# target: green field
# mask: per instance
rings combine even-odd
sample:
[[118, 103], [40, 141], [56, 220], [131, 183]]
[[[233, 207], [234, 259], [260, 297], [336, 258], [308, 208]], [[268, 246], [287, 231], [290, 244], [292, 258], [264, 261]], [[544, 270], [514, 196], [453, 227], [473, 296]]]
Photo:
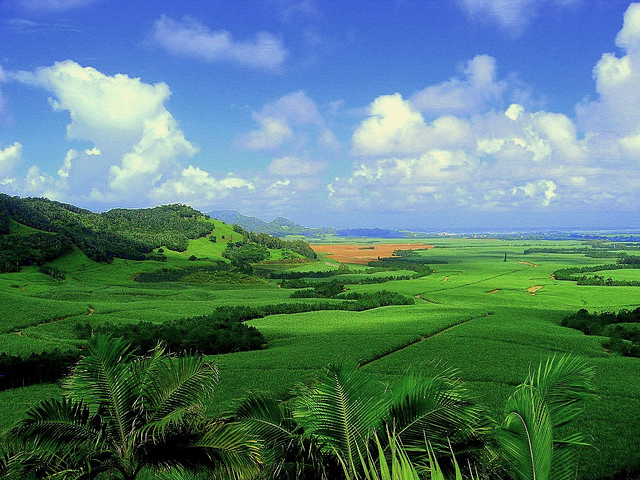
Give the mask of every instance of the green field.
[[[596, 396], [589, 402], [579, 427], [589, 438], [594, 447], [584, 449], [579, 474], [582, 478], [601, 478], [624, 469], [640, 469], [640, 359], [622, 357], [604, 352], [600, 338], [558, 326], [562, 317], [583, 308], [592, 311], [610, 311], [640, 306], [640, 287], [577, 286], [574, 282], [554, 280], [553, 271], [572, 266], [597, 265], [612, 262], [579, 254], [522, 254], [527, 248], [584, 246], [581, 242], [520, 241], [442, 238], [427, 240], [437, 247], [418, 254], [449, 263], [432, 265], [436, 272], [426, 277], [367, 285], [346, 285], [350, 292], [395, 291], [414, 298], [415, 305], [385, 307], [361, 312], [321, 311], [290, 315], [275, 315], [247, 322], [262, 331], [269, 345], [266, 349], [217, 356], [222, 378], [215, 398], [210, 399], [211, 414], [219, 413], [250, 391], [264, 391], [283, 396], [291, 385], [333, 361], [356, 362], [381, 381], [391, 381], [411, 368], [437, 361], [457, 368], [484, 405], [498, 417], [512, 388], [525, 379], [530, 368], [549, 355], [571, 353], [587, 357], [596, 369]], [[207, 265], [207, 260], [189, 261], [188, 257], [218, 258], [225, 242], [210, 242], [207, 237], [191, 241], [186, 252], [165, 251], [168, 262], [116, 260], [110, 265], [93, 262], [78, 250], [52, 263], [68, 273], [62, 282], [37, 272], [36, 267], [25, 267], [21, 272], [0, 274], [0, 297], [3, 308], [0, 337], [3, 352], [20, 355], [56, 348], [75, 348], [74, 325], [79, 321], [122, 323], [143, 320], [159, 322], [208, 313], [217, 306], [234, 305], [256, 306], [297, 301], [289, 298], [291, 290], [279, 288], [274, 280], [245, 284], [227, 284], [200, 279], [197, 283], [134, 283], [135, 275], [168, 266]], [[16, 421], [27, 406], [58, 391], [56, 385], [44, 384], [0, 392], [0, 427], [6, 428]], [[314, 263], [271, 263], [265, 268], [316, 271], [329, 268], [324, 259]], [[637, 280], [639, 270], [621, 270], [598, 273], [618, 279]], [[366, 277], [364, 272], [336, 277], [346, 283]], [[222, 236], [224, 227], [218, 224], [214, 232]], [[228, 242], [235, 233], [225, 230]]]

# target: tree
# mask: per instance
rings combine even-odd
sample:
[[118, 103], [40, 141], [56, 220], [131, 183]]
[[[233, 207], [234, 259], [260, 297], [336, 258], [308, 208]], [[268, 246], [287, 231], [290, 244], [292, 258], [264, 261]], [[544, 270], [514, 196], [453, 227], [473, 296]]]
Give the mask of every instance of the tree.
[[577, 464], [575, 446], [586, 445], [580, 432], [560, 438], [558, 429], [568, 424], [581, 413], [583, 400], [591, 393], [590, 381], [594, 371], [583, 359], [566, 355], [558, 359], [552, 358], [540, 365], [507, 401], [505, 409], [505, 419], [495, 432], [499, 448], [498, 453], [505, 462], [513, 478], [519, 480], [567, 480], [575, 478]]
[[158, 346], [147, 356], [136, 356], [123, 340], [98, 335], [90, 340], [87, 353], [64, 384], [65, 392], [62, 398], [44, 401], [29, 410], [25, 418], [12, 431], [12, 442], [22, 442], [29, 452], [20, 463], [19, 469], [27, 468], [38, 478], [65, 478], [92, 479], [103, 473], [110, 474], [109, 478], [132, 480], [145, 470], [158, 473], [175, 470], [198, 471], [205, 469], [222, 471], [232, 478], [244, 478], [254, 474], [260, 464], [258, 445], [236, 424], [207, 418], [204, 414], [204, 401], [213, 391], [218, 379], [217, 367], [198, 356], [170, 357]]
[[[304, 478], [303, 473], [311, 471], [310, 478], [338, 478], [343, 475], [352, 478], [361, 478], [366, 467], [363, 463], [365, 452], [370, 452], [375, 432], [394, 431], [394, 439], [405, 448], [409, 458], [416, 461], [428, 459], [432, 447], [436, 455], [449, 456], [452, 445], [456, 452], [469, 453], [478, 444], [482, 432], [488, 432], [488, 427], [481, 409], [473, 402], [468, 391], [457, 378], [457, 372], [451, 369], [409, 374], [388, 388], [369, 378], [363, 371], [348, 365], [330, 365], [310, 382], [297, 386], [290, 402], [280, 402], [261, 396], [246, 399], [230, 417], [244, 426], [262, 440], [263, 445], [272, 459], [272, 468], [290, 472], [290, 478]], [[390, 446], [387, 442], [382, 449], [387, 451]]]

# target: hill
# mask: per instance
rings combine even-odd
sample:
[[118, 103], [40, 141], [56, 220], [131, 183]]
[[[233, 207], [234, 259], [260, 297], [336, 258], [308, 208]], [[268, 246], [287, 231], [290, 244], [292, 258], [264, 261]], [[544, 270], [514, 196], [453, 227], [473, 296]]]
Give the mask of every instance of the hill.
[[[19, 271], [22, 266], [46, 264], [78, 249], [92, 261], [111, 263], [116, 258], [132, 260], [165, 260], [164, 251], [153, 253], [161, 247], [176, 252], [187, 252], [192, 242], [198, 239], [204, 240], [205, 249], [196, 247], [195, 258], [203, 254], [220, 259], [238, 258], [240, 243], [260, 244], [264, 249], [263, 255], [268, 259], [267, 249], [278, 250], [287, 249], [303, 256], [315, 256], [305, 242], [285, 242], [265, 234], [253, 235], [242, 229], [232, 230], [230, 226], [215, 221], [189, 206], [176, 204], [140, 209], [113, 209], [106, 212], [97, 213], [71, 205], [42, 198], [21, 198], [0, 194], [0, 272]], [[246, 251], [249, 247], [245, 245], [242, 251]]]
[[238, 225], [249, 232], [258, 233], [263, 233], [278, 237], [288, 235], [301, 235], [309, 237], [314, 237], [322, 235], [335, 233], [335, 230], [330, 228], [312, 228], [303, 226], [284, 217], [280, 216], [269, 222], [267, 222], [256, 217], [244, 215], [234, 210], [215, 210], [206, 213], [211, 217], [219, 220], [225, 223]]

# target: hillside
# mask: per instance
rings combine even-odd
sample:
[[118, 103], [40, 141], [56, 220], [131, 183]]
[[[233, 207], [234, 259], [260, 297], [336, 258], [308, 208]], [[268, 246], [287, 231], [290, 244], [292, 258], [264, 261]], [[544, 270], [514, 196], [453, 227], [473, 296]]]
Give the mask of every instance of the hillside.
[[[232, 245], [246, 241], [261, 246], [261, 257], [270, 258], [269, 250], [287, 249], [303, 256], [315, 256], [304, 242], [285, 242], [263, 234], [249, 238], [248, 232], [237, 228], [235, 232], [230, 226], [213, 220], [189, 206], [176, 204], [143, 209], [114, 209], [101, 213], [95, 213], [75, 206], [41, 198], [21, 198], [0, 194], [0, 272], [18, 271], [24, 266], [45, 264], [78, 250], [93, 261], [111, 263], [116, 258], [132, 260], [156, 260], [165, 261], [164, 249], [175, 252], [186, 252], [195, 258], [205, 255], [214, 259], [247, 263], [255, 262], [255, 247]], [[202, 244], [189, 244], [199, 239], [204, 240]], [[250, 256], [247, 252], [250, 248], [254, 250]]]

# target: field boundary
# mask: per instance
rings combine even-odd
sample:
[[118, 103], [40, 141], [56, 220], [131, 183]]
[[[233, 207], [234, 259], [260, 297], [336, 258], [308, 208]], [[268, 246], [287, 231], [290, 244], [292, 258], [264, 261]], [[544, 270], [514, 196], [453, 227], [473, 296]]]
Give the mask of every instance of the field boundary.
[[466, 318], [458, 322], [441, 329], [431, 334], [424, 336], [422, 336], [401, 346], [392, 349], [363, 362], [359, 362], [358, 369], [359, 369], [367, 366], [374, 362], [389, 356], [417, 344], [438, 336], [459, 326], [476, 319], [485, 318], [492, 315], [492, 313], [488, 312], [482, 315]]

